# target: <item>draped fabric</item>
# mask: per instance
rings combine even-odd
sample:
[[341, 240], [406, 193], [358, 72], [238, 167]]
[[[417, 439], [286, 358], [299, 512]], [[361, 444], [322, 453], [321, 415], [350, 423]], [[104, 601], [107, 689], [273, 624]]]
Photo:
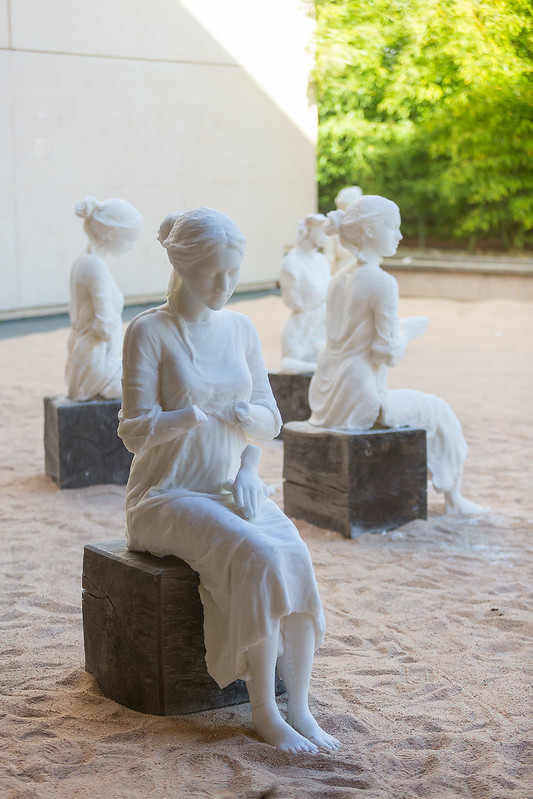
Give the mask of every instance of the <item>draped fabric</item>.
[[[236, 477], [247, 438], [233, 411], [236, 403], [243, 401], [268, 407], [272, 413], [271, 439], [278, 433], [281, 421], [270, 387], [256, 331], [247, 316], [223, 309], [204, 322], [187, 323], [169, 304], [140, 314], [129, 326], [124, 340], [123, 397], [119, 433], [128, 449], [135, 453], [127, 489], [127, 540], [130, 550], [148, 551], [157, 556], [175, 555], [187, 561], [200, 575], [200, 594], [204, 609], [204, 631], [208, 671], [221, 687], [248, 676], [246, 650], [266, 638], [277, 623], [292, 612], [308, 613], [314, 618], [316, 647], [324, 635], [324, 619], [309, 553], [297, 530], [272, 500], [267, 499], [258, 518], [252, 522], [246, 520], [223, 485]], [[163, 444], [151, 445], [151, 438], [160, 413], [189, 407], [194, 403], [208, 415], [207, 421]]]
[[120, 397], [122, 326], [123, 297], [106, 263], [95, 254], [84, 254], [77, 259], [72, 268], [70, 289], [71, 293], [70, 307], [71, 329], [68, 340], [68, 354], [65, 374], [69, 398], [84, 401], [98, 396], [106, 398]]
[[392, 390], [387, 389], [387, 371], [402, 358], [409, 338], [398, 315], [399, 296], [397, 280], [377, 266], [360, 265], [356, 262], [333, 277], [329, 288], [327, 302], [327, 341], [318, 358], [316, 370], [310, 385], [309, 400], [312, 413], [310, 422], [315, 425], [353, 431], [369, 430], [377, 420], [390, 427], [412, 426], [426, 429], [428, 466], [435, 488], [442, 492], [449, 491], [460, 480], [467, 448], [460, 424], [449, 405], [443, 400], [433, 395], [410, 389]]

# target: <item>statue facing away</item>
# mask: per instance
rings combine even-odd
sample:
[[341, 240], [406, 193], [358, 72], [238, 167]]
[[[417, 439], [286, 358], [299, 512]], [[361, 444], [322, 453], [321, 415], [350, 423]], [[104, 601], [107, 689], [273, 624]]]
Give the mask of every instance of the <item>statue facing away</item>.
[[[207, 670], [221, 688], [240, 678], [246, 681], [255, 729], [266, 742], [290, 752], [334, 750], [339, 743], [320, 728], [308, 709], [308, 691], [313, 655], [324, 634], [324, 618], [309, 553], [295, 526], [268, 496], [269, 490], [256, 473], [261, 450], [253, 443], [273, 439], [280, 430], [281, 421], [264, 366], [259, 339], [249, 318], [224, 308], [238, 283], [245, 242], [236, 224], [224, 214], [206, 207], [169, 215], [161, 225], [158, 237], [173, 267], [166, 304], [136, 316], [125, 332], [123, 358], [123, 394], [119, 433], [128, 449], [135, 453], [126, 493], [128, 549], [181, 558], [200, 574]], [[275, 698], [275, 663], [288, 691], [287, 722], [280, 715]]]
[[[327, 237], [327, 241], [324, 252], [330, 263], [332, 275], [336, 273], [345, 267], [350, 265], [353, 260], [353, 254], [342, 245], [337, 234], [331, 234]], [[362, 195], [362, 189], [356, 185], [345, 187], [339, 191], [335, 199], [335, 205], [338, 210], [346, 211], [348, 207]]]
[[129, 250], [139, 235], [143, 220], [138, 211], [129, 203], [120, 199], [111, 199], [100, 203], [92, 196], [75, 205], [75, 214], [84, 219], [84, 229], [88, 239], [87, 249], [73, 264], [70, 280], [70, 309], [71, 329], [68, 341], [68, 354], [65, 375], [68, 388], [67, 395], [70, 399], [83, 401], [98, 397], [108, 399], [121, 397], [121, 358], [123, 297], [104, 258], [108, 253], [118, 256]]
[[281, 372], [289, 374], [309, 373], [314, 371], [318, 354], [325, 341], [326, 309], [326, 296], [331, 274], [328, 259], [317, 249], [325, 245], [327, 238], [323, 229], [325, 218], [322, 214], [313, 214], [300, 221], [296, 246], [284, 257], [280, 279], [280, 284], [283, 301], [292, 311], [283, 331], [281, 340], [282, 352]]
[[479, 513], [483, 509], [461, 497], [460, 488], [467, 447], [459, 422], [447, 403], [436, 396], [409, 389], [391, 390], [387, 389], [387, 371], [401, 359], [408, 343], [425, 332], [429, 320], [425, 317], [414, 317], [400, 320], [398, 316], [399, 294], [397, 280], [380, 268], [382, 258], [394, 254], [401, 239], [399, 209], [393, 202], [380, 196], [364, 195], [351, 204], [345, 212], [339, 210], [329, 213], [325, 232], [338, 235], [342, 245], [352, 253], [352, 263], [332, 277], [327, 300], [327, 342], [320, 354], [309, 392], [309, 401], [312, 412], [310, 424], [350, 431], [370, 430], [377, 422], [388, 427], [410, 426], [426, 429], [428, 469], [435, 489], [444, 494], [447, 513]]

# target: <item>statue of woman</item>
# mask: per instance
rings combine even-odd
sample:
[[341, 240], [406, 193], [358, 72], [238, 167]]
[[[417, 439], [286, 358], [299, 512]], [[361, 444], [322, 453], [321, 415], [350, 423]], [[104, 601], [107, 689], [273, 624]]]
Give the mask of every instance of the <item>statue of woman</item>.
[[327, 258], [317, 250], [326, 244], [326, 236], [323, 230], [325, 218], [322, 214], [313, 214], [300, 221], [296, 246], [284, 257], [280, 279], [282, 299], [292, 312], [284, 328], [281, 341], [282, 353], [281, 372], [291, 374], [308, 373], [314, 371], [318, 354], [325, 341], [326, 309], [326, 298], [330, 277], [330, 267]]
[[[135, 453], [127, 489], [127, 544], [132, 551], [147, 551], [157, 556], [175, 555], [189, 563], [200, 575], [200, 594], [203, 605], [207, 670], [221, 688], [240, 678], [247, 682], [255, 729], [266, 742], [291, 752], [314, 752], [318, 748], [335, 749], [339, 743], [320, 728], [308, 709], [308, 689], [314, 652], [324, 637], [324, 619], [309, 552], [292, 523], [268, 496], [269, 490], [256, 473], [261, 451], [252, 441], [270, 440], [278, 434], [281, 421], [268, 381], [257, 333], [247, 316], [224, 309], [238, 282], [245, 242], [236, 224], [224, 214], [204, 207], [166, 217], [158, 235], [173, 268], [166, 304], [138, 315], [126, 330], [123, 354], [123, 395], [119, 433], [128, 449]], [[275, 662], [288, 691], [287, 722], [281, 716], [275, 700]]]
[[65, 375], [68, 388], [67, 394], [70, 399], [83, 401], [98, 397], [108, 399], [121, 397], [121, 358], [123, 297], [104, 259], [108, 253], [118, 256], [129, 250], [138, 236], [143, 222], [141, 215], [130, 203], [120, 199], [111, 199], [100, 203], [91, 196], [74, 206], [76, 215], [84, 219], [84, 229], [88, 239], [87, 249], [73, 264], [70, 281], [70, 317], [72, 325], [68, 341], [68, 354]]
[[409, 426], [426, 429], [428, 469], [435, 489], [444, 494], [446, 512], [466, 514], [481, 512], [481, 507], [462, 498], [460, 487], [467, 447], [459, 422], [447, 402], [433, 395], [407, 389], [391, 390], [387, 388], [387, 371], [402, 358], [408, 342], [424, 333], [429, 320], [425, 317], [414, 317], [400, 320], [398, 316], [399, 294], [397, 280], [379, 267], [382, 258], [394, 254], [401, 239], [399, 210], [395, 203], [380, 196], [364, 195], [351, 204], [345, 212], [339, 210], [329, 213], [325, 229], [328, 234], [337, 234], [342, 244], [356, 259], [332, 278], [327, 299], [327, 342], [319, 357], [316, 370], [310, 385], [309, 401], [312, 412], [310, 424], [352, 431], [370, 430], [376, 423], [389, 427]]

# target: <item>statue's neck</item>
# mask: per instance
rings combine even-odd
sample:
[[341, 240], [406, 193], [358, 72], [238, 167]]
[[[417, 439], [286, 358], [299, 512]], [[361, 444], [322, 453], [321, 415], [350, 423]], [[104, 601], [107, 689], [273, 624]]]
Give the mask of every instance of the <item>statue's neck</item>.
[[368, 248], [363, 247], [359, 253], [359, 258], [360, 264], [372, 268], [379, 268], [382, 260], [374, 251]]
[[90, 238], [88, 242], [87, 249], [87, 253], [96, 255], [101, 258], [104, 259], [108, 252], [108, 251], [104, 244], [94, 239]]

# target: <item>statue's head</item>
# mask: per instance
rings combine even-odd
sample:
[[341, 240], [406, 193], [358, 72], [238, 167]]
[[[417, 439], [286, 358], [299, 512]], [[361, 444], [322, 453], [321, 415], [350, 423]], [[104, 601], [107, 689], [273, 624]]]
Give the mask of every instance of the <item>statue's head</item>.
[[[379, 257], [395, 254], [398, 242], [402, 238], [399, 229], [401, 220], [398, 206], [392, 201], [377, 195], [362, 195], [347, 207], [346, 211], [339, 210], [331, 212], [327, 215], [325, 230], [328, 235], [338, 234], [342, 245], [356, 256], [367, 247], [374, 248]], [[393, 247], [393, 237], [395, 242]]]
[[344, 187], [344, 188], [340, 190], [335, 198], [335, 202], [336, 208], [344, 211], [363, 194], [362, 189], [356, 185]]
[[216, 305], [222, 304], [222, 295], [230, 295], [236, 286], [246, 242], [244, 237], [235, 222], [224, 213], [207, 207], [200, 207], [189, 211], [169, 214], [163, 221], [158, 231], [158, 239], [167, 252], [168, 257], [173, 269], [168, 291], [169, 298], [178, 292], [182, 281], [186, 282], [192, 293], [209, 295], [202, 288], [202, 281], [206, 286], [217, 270], [227, 271], [230, 276], [230, 282], [228, 290], [220, 293], [221, 302]]
[[130, 248], [139, 235], [143, 222], [141, 214], [127, 201], [120, 199], [111, 199], [101, 202], [90, 195], [75, 206], [75, 213], [84, 220], [84, 229], [91, 243], [103, 248], [112, 254], [119, 255]]
[[298, 223], [298, 235], [297, 242], [301, 243], [308, 240], [315, 248], [319, 248], [325, 246], [326, 240], [326, 235], [324, 229], [324, 225], [326, 221], [326, 217], [322, 214], [310, 214]]

